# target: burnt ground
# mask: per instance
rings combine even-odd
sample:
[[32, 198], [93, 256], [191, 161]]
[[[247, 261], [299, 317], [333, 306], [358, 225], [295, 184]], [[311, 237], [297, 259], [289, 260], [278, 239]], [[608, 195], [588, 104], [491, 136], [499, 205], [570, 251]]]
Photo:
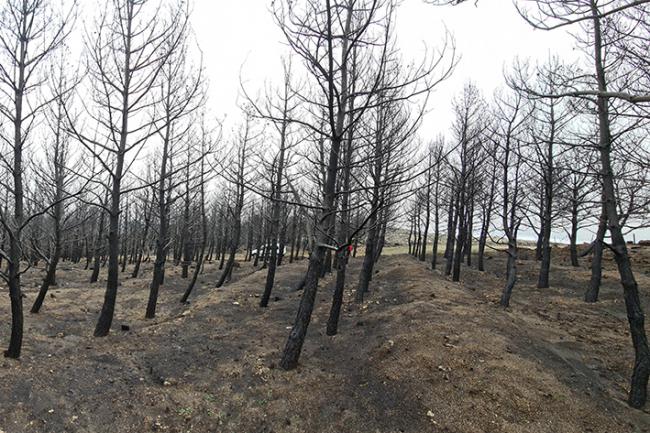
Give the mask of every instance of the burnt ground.
[[[299, 368], [288, 373], [276, 367], [301, 294], [292, 290], [306, 268], [305, 261], [281, 266], [269, 308], [262, 310], [257, 306], [266, 273], [243, 263], [230, 284], [221, 289], [212, 288], [217, 275], [214, 265], [208, 265], [188, 306], [178, 302], [186, 284], [172, 268], [161, 292], [157, 319], [144, 320], [150, 267], [139, 279], [124, 278], [118, 294], [118, 305], [111, 335], [100, 339], [91, 337], [103, 296], [103, 284], [87, 284], [88, 271], [62, 263], [59, 280], [38, 316], [28, 314], [22, 360], [0, 359], [0, 431], [5, 432], [396, 432], [611, 432], [650, 432], [650, 412], [629, 409], [624, 402], [633, 356], [621, 292], [613, 265], [608, 260], [600, 303], [588, 305], [580, 300], [589, 275], [588, 268], [569, 268], [561, 250], [552, 270], [552, 289], [535, 289], [537, 262], [524, 259], [520, 265], [522, 279], [513, 294], [512, 307], [504, 312], [497, 304], [502, 281], [503, 260], [496, 256], [488, 260], [488, 273], [465, 269], [460, 285], [406, 255], [382, 256], [366, 302], [361, 306], [346, 304], [338, 337], [324, 335], [333, 278], [323, 280]], [[0, 297], [0, 339], [5, 345], [9, 336], [9, 308], [7, 295]], [[639, 258], [638, 280], [648, 312], [649, 266]], [[27, 311], [36, 294], [39, 272], [32, 272], [24, 278]], [[360, 258], [352, 260], [348, 290], [353, 290], [360, 264]]]

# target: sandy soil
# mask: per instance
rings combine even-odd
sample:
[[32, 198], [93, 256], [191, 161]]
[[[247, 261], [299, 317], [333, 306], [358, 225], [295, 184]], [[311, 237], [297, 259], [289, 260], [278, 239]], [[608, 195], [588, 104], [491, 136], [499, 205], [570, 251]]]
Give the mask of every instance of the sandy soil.
[[[600, 303], [588, 305], [581, 300], [589, 269], [567, 267], [565, 252], [558, 251], [550, 289], [535, 289], [537, 263], [529, 259], [521, 262], [522, 281], [514, 291], [512, 307], [505, 312], [496, 305], [502, 282], [503, 261], [499, 256], [488, 260], [488, 273], [465, 268], [461, 285], [453, 282], [407, 255], [387, 255], [381, 259], [364, 306], [345, 305], [338, 337], [326, 337], [324, 330], [332, 287], [331, 276], [323, 280], [299, 369], [286, 373], [276, 366], [301, 294], [291, 290], [305, 270], [306, 262], [282, 265], [270, 306], [262, 311], [257, 304], [266, 274], [243, 262], [233, 282], [221, 289], [212, 288], [218, 272], [209, 265], [188, 306], [177, 302], [187, 283], [172, 269], [161, 292], [157, 319], [149, 321], [144, 318], [150, 267], [137, 279], [124, 278], [118, 297], [118, 306], [112, 332], [106, 339], [91, 337], [103, 294], [103, 284], [87, 284], [88, 272], [64, 262], [59, 275], [59, 286], [51, 291], [40, 314], [27, 316], [23, 358], [19, 361], [0, 359], [0, 430], [4, 432], [409, 432], [558, 432], [650, 432], [650, 412], [629, 409], [624, 402], [633, 356], [622, 299], [614, 269], [608, 261]], [[8, 296], [0, 297], [0, 341], [7, 344], [9, 329]], [[38, 271], [25, 277], [27, 310], [35, 297]], [[644, 271], [637, 272], [647, 312], [650, 278]], [[360, 264], [359, 258], [352, 261], [348, 289], [353, 290]]]

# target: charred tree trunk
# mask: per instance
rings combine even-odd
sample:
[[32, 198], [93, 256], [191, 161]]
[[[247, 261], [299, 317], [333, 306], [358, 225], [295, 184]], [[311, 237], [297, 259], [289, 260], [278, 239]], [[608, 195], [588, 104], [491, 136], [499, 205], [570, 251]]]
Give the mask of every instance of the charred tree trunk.
[[181, 278], [187, 278], [188, 276], [189, 266], [192, 260], [193, 240], [194, 239], [190, 234], [190, 206], [191, 202], [190, 197], [190, 174], [189, 172], [190, 166], [189, 162], [191, 158], [190, 149], [188, 146], [188, 163], [185, 170], [185, 191], [183, 203], [184, 204], [183, 211], [183, 218], [181, 232], [181, 237], [184, 241], [182, 254], [181, 273]]
[[570, 255], [571, 265], [574, 267], [579, 267], [578, 255], [577, 246], [577, 239], [579, 226], [578, 225], [578, 192], [577, 187], [572, 188], [571, 213], [571, 226], [569, 238], [570, 238]]
[[134, 264], [134, 268], [131, 275], [133, 279], [138, 277], [141, 265], [143, 259], [144, 251], [147, 247], [148, 234], [151, 222], [151, 218], [153, 203], [149, 204], [149, 200], [145, 199], [144, 208], [144, 225], [141, 242], [137, 252]]
[[[205, 161], [202, 157], [200, 164], [199, 193], [199, 205], [201, 224], [201, 242], [195, 268], [190, 281], [181, 299], [180, 303], [186, 303], [194, 288], [206, 256], [206, 248], [208, 240], [208, 227], [205, 203]], [[202, 153], [206, 153], [205, 144], [206, 138], [204, 133], [201, 149]]]
[[589, 287], [585, 294], [585, 302], [593, 303], [598, 301], [599, 291], [602, 279], [602, 262], [604, 250], [604, 239], [607, 229], [607, 210], [603, 197], [603, 201], [601, 205], [601, 212], [597, 232], [591, 249], [592, 253], [591, 270], [591, 275]]
[[289, 100], [289, 82], [287, 77], [285, 84], [285, 96], [283, 100], [284, 105], [283, 110], [283, 117], [280, 129], [280, 147], [278, 157], [278, 166], [275, 181], [275, 185], [273, 185], [273, 195], [271, 215], [271, 232], [270, 259], [264, 288], [260, 303], [260, 307], [267, 307], [274, 284], [275, 275], [278, 264], [278, 249], [284, 247], [280, 245], [280, 220], [282, 209], [280, 200], [282, 196], [282, 185], [284, 173], [285, 155], [287, 142], [286, 139], [288, 123], [287, 117], [289, 108], [288, 106]]
[[[337, 272], [334, 292], [332, 298], [332, 302], [326, 327], [326, 335], [332, 336], [337, 334], [341, 308], [342, 308], [348, 259], [350, 254], [349, 242], [350, 228], [350, 217], [349, 206], [351, 178], [354, 129], [350, 127], [347, 135], [345, 151], [343, 157], [343, 176], [341, 196], [341, 215], [339, 227], [338, 240], [341, 249], [337, 253]], [[351, 98], [349, 109], [350, 113], [354, 113], [354, 98]], [[354, 92], [354, 84], [351, 92]]]
[[129, 202], [127, 197], [125, 209], [125, 216], [123, 220], [123, 240], [121, 243], [122, 248], [121, 257], [122, 261], [121, 266], [121, 273], [125, 272], [127, 263], [128, 249], [128, 234], [129, 212]]
[[241, 216], [244, 205], [245, 183], [245, 172], [247, 152], [250, 130], [249, 119], [247, 119], [241, 145], [239, 151], [238, 156], [236, 177], [237, 181], [234, 209], [232, 209], [233, 225], [229, 241], [229, 256], [224, 269], [216, 284], [217, 289], [230, 280], [235, 262], [236, 253], [239, 246], [241, 231]]
[[429, 159], [428, 163], [429, 167], [427, 171], [427, 184], [425, 198], [425, 220], [423, 237], [422, 244], [422, 249], [419, 257], [420, 261], [426, 261], [426, 252], [431, 211], [431, 183], [432, 177], [431, 173], [433, 161], [432, 160], [433, 155], [429, 151]]
[[[57, 111], [53, 153], [54, 167], [54, 174], [55, 188], [53, 214], [53, 249], [47, 267], [46, 274], [40, 287], [39, 292], [31, 309], [31, 313], [38, 313], [43, 303], [50, 285], [56, 285], [56, 271], [62, 252], [62, 236], [64, 212], [63, 196], [64, 192], [66, 155], [67, 151], [65, 143], [62, 136], [63, 108], [63, 100], [59, 98], [57, 101]], [[60, 81], [60, 87], [64, 86]]]
[[118, 286], [118, 281], [120, 242], [119, 230], [120, 228], [120, 205], [122, 173], [124, 162], [124, 154], [126, 146], [126, 141], [127, 121], [128, 115], [125, 114], [122, 131], [124, 131], [121, 147], [117, 157], [117, 167], [113, 176], [113, 184], [111, 190], [111, 196], [109, 216], [108, 249], [108, 264], [107, 283], [103, 305], [94, 333], [94, 337], [101, 337], [105, 336], [109, 333], [113, 318]]
[[506, 309], [509, 305], [512, 292], [517, 280], [517, 249], [516, 240], [509, 240], [507, 255], [508, 253], [506, 275], [506, 281], [499, 304]]
[[[168, 179], [168, 173], [169, 157], [171, 141], [171, 120], [168, 114], [163, 141], [163, 147], [161, 157], [160, 173], [158, 181], [157, 191], [158, 231], [158, 235], [156, 241], [156, 252], [148, 300], [145, 314], [145, 318], [155, 318], [156, 308], [159, 290], [164, 281], [164, 269], [167, 256], [169, 239], [169, 215], [171, 184], [171, 179]], [[169, 188], [166, 186], [169, 181]]]
[[[454, 253], [456, 242], [456, 230], [458, 223], [458, 211], [450, 211], [449, 216], [450, 220], [448, 233], [447, 235], [446, 260], [445, 275], [449, 276], [452, 272], [453, 263], [454, 259]], [[458, 199], [453, 199], [454, 208]]]
[[644, 324], [644, 315], [639, 296], [637, 283], [635, 279], [619, 219], [615, 186], [610, 154], [612, 142], [611, 138], [607, 97], [601, 95], [607, 92], [607, 85], [603, 58], [600, 22], [600, 14], [596, 2], [592, 0], [591, 5], [594, 27], [594, 44], [595, 64], [599, 95], [597, 99], [599, 126], [599, 146], [604, 199], [609, 231], [611, 235], [611, 244], [624, 292], [624, 296], [628, 320], [635, 353], [635, 363], [633, 371], [628, 399], [629, 406], [640, 408], [646, 404], [648, 381], [650, 374], [650, 354]]
[[90, 283], [94, 283], [98, 281], [99, 274], [100, 270], [101, 261], [101, 257], [103, 253], [104, 245], [104, 235], [105, 217], [105, 213], [103, 209], [99, 209], [99, 222], [97, 238], [96, 238], [94, 250], [94, 255], [93, 270], [90, 279]]

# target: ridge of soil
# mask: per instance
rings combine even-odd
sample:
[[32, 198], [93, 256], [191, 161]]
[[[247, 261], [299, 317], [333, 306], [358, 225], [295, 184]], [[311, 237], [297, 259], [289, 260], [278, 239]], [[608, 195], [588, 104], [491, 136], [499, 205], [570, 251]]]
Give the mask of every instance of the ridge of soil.
[[[276, 367], [301, 294], [292, 290], [304, 273], [306, 261], [281, 265], [269, 308], [257, 307], [266, 274], [243, 262], [230, 283], [219, 290], [213, 288], [219, 270], [208, 264], [188, 305], [178, 303], [186, 283], [172, 267], [161, 290], [157, 319], [144, 320], [150, 265], [139, 279], [123, 278], [111, 335], [100, 339], [91, 337], [105, 286], [87, 283], [88, 272], [64, 262], [58, 280], [39, 315], [26, 315], [24, 350], [20, 361], [0, 359], [0, 431], [7, 433], [38, 432], [432, 432], [509, 432], [516, 433], [650, 432], [650, 412], [627, 408], [625, 400], [633, 356], [623, 301], [613, 268], [605, 271], [600, 303], [582, 303], [583, 289], [590, 275], [587, 268], [571, 268], [559, 262], [552, 267], [551, 289], [535, 289], [537, 262], [525, 260], [520, 263], [521, 279], [515, 289], [511, 308], [505, 311], [497, 306], [502, 283], [503, 260], [498, 256], [488, 261], [488, 273], [465, 268], [460, 285], [407, 255], [385, 255], [378, 264], [366, 302], [361, 307], [350, 303], [362, 258], [351, 259], [339, 335], [329, 338], [324, 332], [334, 281], [330, 275], [322, 281], [299, 368], [288, 373]], [[0, 342], [9, 338], [9, 308], [7, 296], [0, 297]], [[39, 272], [32, 272], [24, 278], [26, 311], [36, 295]], [[638, 272], [639, 285], [648, 312], [648, 273]]]

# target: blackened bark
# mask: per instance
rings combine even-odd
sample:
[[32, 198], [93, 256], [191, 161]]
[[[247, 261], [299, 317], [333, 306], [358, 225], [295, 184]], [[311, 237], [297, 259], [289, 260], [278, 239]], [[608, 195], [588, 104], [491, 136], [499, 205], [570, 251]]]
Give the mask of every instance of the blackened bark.
[[594, 28], [594, 53], [599, 95], [597, 99], [599, 126], [599, 146], [604, 199], [606, 210], [609, 231], [611, 235], [611, 244], [623, 288], [628, 320], [635, 353], [635, 361], [628, 398], [629, 405], [635, 408], [640, 408], [645, 405], [647, 398], [647, 388], [650, 375], [650, 352], [645, 331], [643, 310], [640, 301], [637, 283], [635, 279], [619, 219], [615, 186], [610, 154], [612, 142], [609, 119], [608, 104], [608, 99], [601, 95], [607, 92], [607, 85], [603, 57], [600, 22], [600, 13], [596, 4], [595, 0], [591, 0], [591, 6]]
[[466, 240], [464, 253], [466, 256], [466, 264], [469, 268], [472, 264], [472, 256], [473, 234], [474, 207], [474, 203], [473, 200], [470, 204], [470, 210], [469, 208], [466, 236]]
[[578, 223], [578, 207], [575, 190], [574, 191], [574, 200], [572, 200], [571, 211], [571, 219], [570, 242], [570, 256], [571, 264], [574, 268], [579, 266], [577, 247]]
[[379, 233], [378, 234], [379, 224], [377, 214], [378, 207], [380, 203], [380, 191], [383, 162], [383, 138], [382, 136], [384, 123], [383, 114], [378, 116], [377, 123], [378, 123], [377, 132], [375, 136], [374, 163], [374, 170], [372, 170], [373, 183], [371, 205], [371, 214], [368, 220], [368, 229], [365, 254], [358, 285], [355, 295], [355, 302], [359, 303], [363, 302], [364, 295], [369, 289], [369, 284], [372, 278], [372, 273], [374, 268], [376, 251]]
[[305, 278], [304, 288], [295, 322], [290, 333], [284, 349], [280, 365], [284, 370], [290, 370], [297, 367], [302, 347], [310, 321], [316, 294], [320, 270], [319, 268], [324, 259], [324, 248], [317, 246], [310, 256], [308, 269]]
[[53, 156], [54, 164], [54, 169], [55, 191], [54, 197], [53, 220], [54, 225], [53, 230], [53, 250], [47, 267], [46, 274], [40, 287], [39, 292], [31, 309], [31, 313], [38, 313], [43, 303], [50, 285], [56, 285], [56, 271], [62, 252], [62, 225], [64, 214], [63, 204], [62, 200], [64, 191], [65, 173], [64, 168], [66, 161], [66, 155], [65, 144], [62, 140], [61, 124], [63, 117], [63, 101], [59, 98], [57, 101], [58, 110], [57, 117], [57, 122], [55, 130], [55, 140]]
[[600, 287], [602, 279], [602, 262], [604, 250], [604, 239], [607, 229], [607, 210], [603, 196], [603, 201], [601, 205], [601, 212], [597, 232], [591, 248], [592, 255], [591, 266], [591, 274], [589, 287], [585, 293], [585, 302], [593, 303], [598, 301]]
[[553, 161], [554, 155], [553, 148], [555, 137], [555, 123], [554, 106], [551, 106], [550, 112], [551, 114], [550, 135], [547, 144], [547, 152], [545, 156], [545, 171], [543, 179], [545, 184], [543, 189], [544, 195], [544, 203], [542, 216], [543, 220], [541, 234], [541, 242], [540, 249], [541, 257], [541, 262], [537, 287], [540, 288], [549, 288], [549, 277], [551, 261], [551, 250], [550, 240], [552, 225], [554, 187], [554, 168]]
[[168, 114], [163, 141], [163, 147], [161, 157], [160, 173], [158, 181], [157, 189], [158, 231], [158, 235], [156, 241], [156, 254], [146, 311], [145, 318], [155, 318], [157, 301], [159, 290], [164, 281], [164, 269], [168, 251], [169, 225], [169, 197], [171, 186], [171, 179], [167, 188], [168, 178], [168, 166], [171, 137], [171, 121]]
[[270, 260], [267, 273], [264, 290], [260, 302], [260, 307], [267, 307], [274, 284], [275, 275], [278, 264], [278, 253], [283, 254], [278, 249], [283, 247], [280, 243], [280, 220], [282, 209], [282, 204], [280, 200], [282, 196], [282, 185], [284, 173], [287, 131], [289, 121], [287, 117], [289, 108], [289, 77], [285, 78], [285, 92], [283, 102], [283, 117], [280, 129], [280, 146], [278, 156], [278, 166], [274, 185], [273, 186], [273, 198], [271, 215], [271, 241]]
[[408, 248], [408, 254], [410, 255], [414, 255], [414, 252], [412, 240], [414, 229], [414, 216], [413, 218], [409, 218], [409, 232], [407, 240]]
[[434, 232], [434, 237], [432, 247], [432, 252], [431, 269], [436, 269], [437, 263], [438, 248], [439, 236], [439, 227], [438, 212], [436, 209], [435, 213]]
[[486, 203], [483, 209], [481, 227], [481, 231], [479, 239], [478, 252], [478, 271], [485, 271], [485, 251], [493, 209], [496, 185], [496, 163], [491, 174], [490, 188]]
[[[446, 260], [445, 275], [451, 275], [453, 262], [454, 258], [454, 252], [456, 241], [456, 229], [458, 222], [458, 212], [450, 211], [449, 218], [450, 216], [449, 230], [447, 236], [446, 257], [445, 255]], [[453, 200], [453, 204], [454, 208], [457, 200]]]
[[500, 301], [500, 305], [505, 308], [508, 308], [512, 292], [517, 280], [517, 246], [515, 240], [510, 240], [508, 244], [508, 248], [507, 255], [508, 253], [506, 275], [507, 273], [506, 281]]
[[123, 240], [121, 243], [122, 247], [121, 258], [122, 261], [121, 266], [121, 270], [122, 274], [126, 270], [128, 250], [127, 251], [128, 235], [129, 209], [129, 203], [127, 198], [125, 216], [123, 220]]
[[241, 231], [241, 216], [244, 205], [245, 185], [244, 187], [246, 165], [247, 149], [250, 131], [250, 119], [247, 119], [246, 122], [244, 134], [238, 153], [237, 170], [236, 176], [237, 176], [236, 194], [234, 208], [232, 209], [233, 225], [228, 247], [229, 251], [229, 256], [224, 269], [217, 282], [215, 287], [218, 288], [230, 280], [234, 266], [236, 253], [239, 246]]
[[433, 160], [433, 156], [432, 152], [429, 152], [428, 164], [427, 177], [427, 183], [425, 199], [425, 221], [423, 237], [422, 245], [422, 249], [419, 257], [420, 261], [426, 261], [426, 252], [431, 211], [431, 190], [432, 176]]
[[[341, 217], [339, 227], [338, 240], [339, 244], [344, 246], [349, 242], [350, 220], [349, 204], [350, 192], [350, 184], [353, 147], [354, 129], [350, 126], [348, 133], [343, 161], [343, 178], [341, 195]], [[343, 298], [345, 283], [347, 266], [350, 250], [349, 248], [345, 248], [337, 252], [337, 270], [335, 288], [332, 299], [332, 302], [326, 327], [326, 335], [332, 336], [337, 334], [341, 308], [343, 303]], [[350, 105], [350, 119], [354, 110], [354, 98], [351, 98]]]
[[94, 283], [98, 281], [99, 271], [100, 273], [101, 258], [105, 244], [104, 239], [105, 213], [103, 209], [100, 209], [98, 232], [94, 248], [94, 255], [93, 270], [90, 279], [90, 283]]
[[[120, 204], [122, 172], [124, 160], [124, 154], [122, 153], [117, 159], [116, 175], [113, 176], [113, 184], [111, 192], [111, 203], [109, 215], [108, 250], [108, 263], [107, 284], [102, 308], [94, 333], [94, 337], [102, 337], [108, 335], [112, 323], [118, 286], [118, 281], [119, 261], [118, 263], [120, 245], [119, 226]], [[126, 144], [126, 134], [125, 132], [123, 141], [124, 147]], [[122, 131], [126, 131], [126, 124]], [[124, 122], [126, 122], [126, 116]]]
[[[199, 196], [200, 204], [201, 232], [201, 239], [200, 250], [197, 259], [195, 268], [191, 279], [181, 299], [180, 303], [186, 303], [195, 285], [197, 280], [206, 256], [206, 248], [208, 240], [208, 227], [205, 204], [205, 158], [202, 157], [200, 167], [200, 192]], [[205, 142], [206, 138], [204, 134], [201, 152], [205, 154]]]
[[466, 232], [467, 234], [465, 223], [466, 213], [464, 205], [464, 192], [462, 192], [458, 202], [458, 207], [456, 213], [459, 217], [457, 235], [458, 236], [456, 240], [453, 260], [452, 281], [456, 282], [460, 280], [460, 274], [462, 259], [462, 252], [465, 247], [466, 237]]
[[149, 230], [150, 226], [153, 203], [149, 204], [149, 200], [145, 199], [144, 208], [144, 226], [142, 235], [142, 239], [135, 259], [134, 268], [131, 275], [133, 279], [138, 277], [141, 265], [143, 259], [144, 251], [147, 245], [148, 235]]

